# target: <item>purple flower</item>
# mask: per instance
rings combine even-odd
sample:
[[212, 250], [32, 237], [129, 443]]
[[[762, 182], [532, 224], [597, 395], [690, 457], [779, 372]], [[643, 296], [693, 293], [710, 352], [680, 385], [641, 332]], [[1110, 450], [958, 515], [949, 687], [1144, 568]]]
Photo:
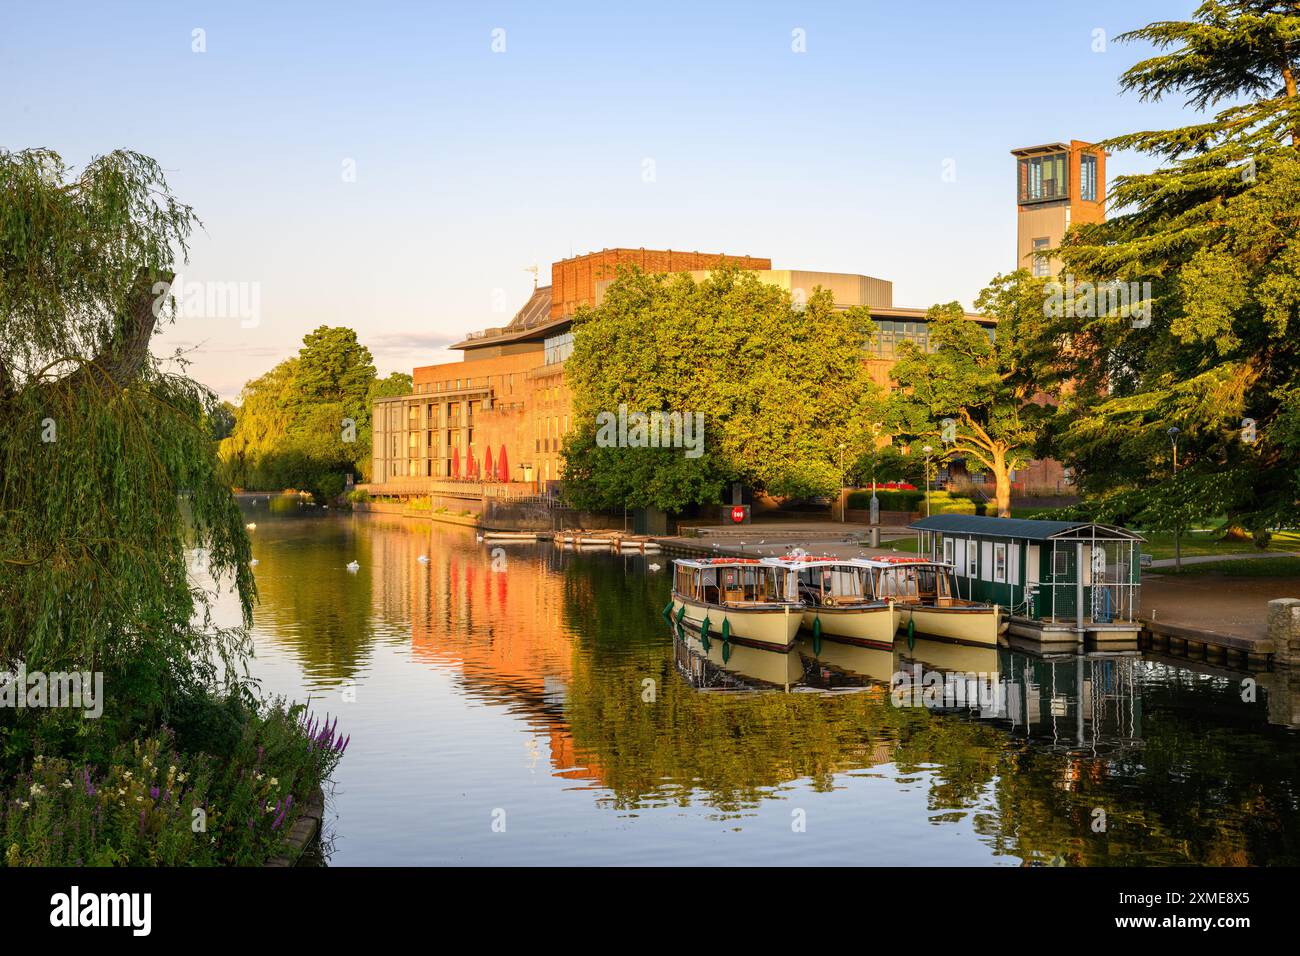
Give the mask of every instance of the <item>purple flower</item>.
[[157, 800], [160, 793], [159, 788], [155, 786], [150, 788], [150, 795], [152, 799]]

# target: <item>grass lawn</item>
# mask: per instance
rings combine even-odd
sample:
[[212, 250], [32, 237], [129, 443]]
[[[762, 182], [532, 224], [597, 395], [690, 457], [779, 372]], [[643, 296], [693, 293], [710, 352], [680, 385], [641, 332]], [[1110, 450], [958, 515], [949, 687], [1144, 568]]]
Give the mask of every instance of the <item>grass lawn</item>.
[[905, 538], [890, 541], [884, 540], [881, 541], [880, 547], [885, 548], [891, 548], [903, 552], [916, 553], [918, 541], [916, 535], [913, 534]]
[[[1181, 535], [1181, 552], [1184, 557], [1193, 556], [1251, 552], [1257, 551], [1252, 541], [1218, 540], [1222, 535], [1218, 532], [1189, 532]], [[1155, 559], [1174, 558], [1174, 538], [1171, 532], [1142, 532], [1147, 541], [1142, 547], [1143, 553], [1150, 553]], [[1273, 534], [1268, 551], [1300, 551], [1300, 532], [1284, 531]], [[1259, 559], [1255, 564], [1268, 559]]]
[[[1180, 575], [1197, 575], [1212, 574], [1236, 577], [1300, 577], [1300, 558], [1279, 556], [1246, 560], [1229, 560], [1186, 565], [1181, 569]], [[1174, 574], [1174, 568], [1161, 568], [1149, 570], [1143, 574]]]

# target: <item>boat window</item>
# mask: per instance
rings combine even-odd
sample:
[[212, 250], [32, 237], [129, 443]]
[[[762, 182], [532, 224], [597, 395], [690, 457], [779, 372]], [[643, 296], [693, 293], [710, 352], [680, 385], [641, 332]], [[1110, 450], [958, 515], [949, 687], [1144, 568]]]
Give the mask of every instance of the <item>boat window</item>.
[[1006, 561], [1007, 557], [1006, 544], [997, 542], [994, 546], [994, 581], [999, 582], [1004, 582], [1007, 580], [1006, 571]]
[[921, 567], [914, 570], [915, 589], [913, 593], [924, 599], [932, 599], [936, 596], [937, 586], [937, 570], [933, 567]]

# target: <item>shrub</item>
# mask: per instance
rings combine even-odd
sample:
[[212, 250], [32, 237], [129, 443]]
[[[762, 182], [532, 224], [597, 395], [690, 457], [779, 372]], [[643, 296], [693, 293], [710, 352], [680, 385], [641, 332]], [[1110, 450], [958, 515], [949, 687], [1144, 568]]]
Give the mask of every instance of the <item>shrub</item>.
[[[339, 760], [347, 743], [331, 724], [308, 718], [301, 706], [285, 707], [278, 701], [264, 711], [250, 710], [237, 698], [212, 701], [199, 722], [219, 727], [215, 736], [203, 737], [228, 753], [183, 752], [181, 738], [166, 728], [143, 740], [120, 746], [102, 768], [70, 758], [40, 755], [4, 789], [0, 815], [3, 861], [7, 866], [112, 865], [260, 865], [282, 852], [292, 825]], [[234, 733], [228, 718], [243, 719]]]

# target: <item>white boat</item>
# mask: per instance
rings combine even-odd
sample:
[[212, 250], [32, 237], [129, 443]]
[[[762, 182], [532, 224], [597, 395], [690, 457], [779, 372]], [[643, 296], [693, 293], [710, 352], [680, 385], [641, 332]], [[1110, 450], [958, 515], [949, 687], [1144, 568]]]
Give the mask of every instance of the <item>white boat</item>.
[[708, 634], [710, 638], [746, 646], [787, 651], [792, 649], [802, 621], [802, 606], [797, 599], [794, 575], [784, 569], [752, 559], [734, 558], [674, 559], [674, 584], [668, 612], [673, 622]]
[[803, 627], [818, 636], [853, 645], [886, 649], [892, 648], [897, 627], [897, 616], [889, 601], [878, 598], [875, 591], [876, 580], [871, 566], [857, 559], [845, 559], [797, 554], [790, 554], [779, 558], [765, 558], [764, 563], [792, 572], [797, 582], [797, 594], [803, 605], [802, 619]]
[[513, 541], [536, 541], [542, 536], [541, 533], [529, 531], [485, 531], [481, 538], [486, 541], [506, 542]]
[[996, 605], [960, 598], [952, 576], [952, 565], [920, 558], [892, 557], [860, 559], [863, 564], [870, 567], [875, 577], [875, 594], [893, 603], [899, 629], [910, 629], [916, 635], [937, 639], [984, 646], [996, 646], [999, 634], [1007, 628]]

